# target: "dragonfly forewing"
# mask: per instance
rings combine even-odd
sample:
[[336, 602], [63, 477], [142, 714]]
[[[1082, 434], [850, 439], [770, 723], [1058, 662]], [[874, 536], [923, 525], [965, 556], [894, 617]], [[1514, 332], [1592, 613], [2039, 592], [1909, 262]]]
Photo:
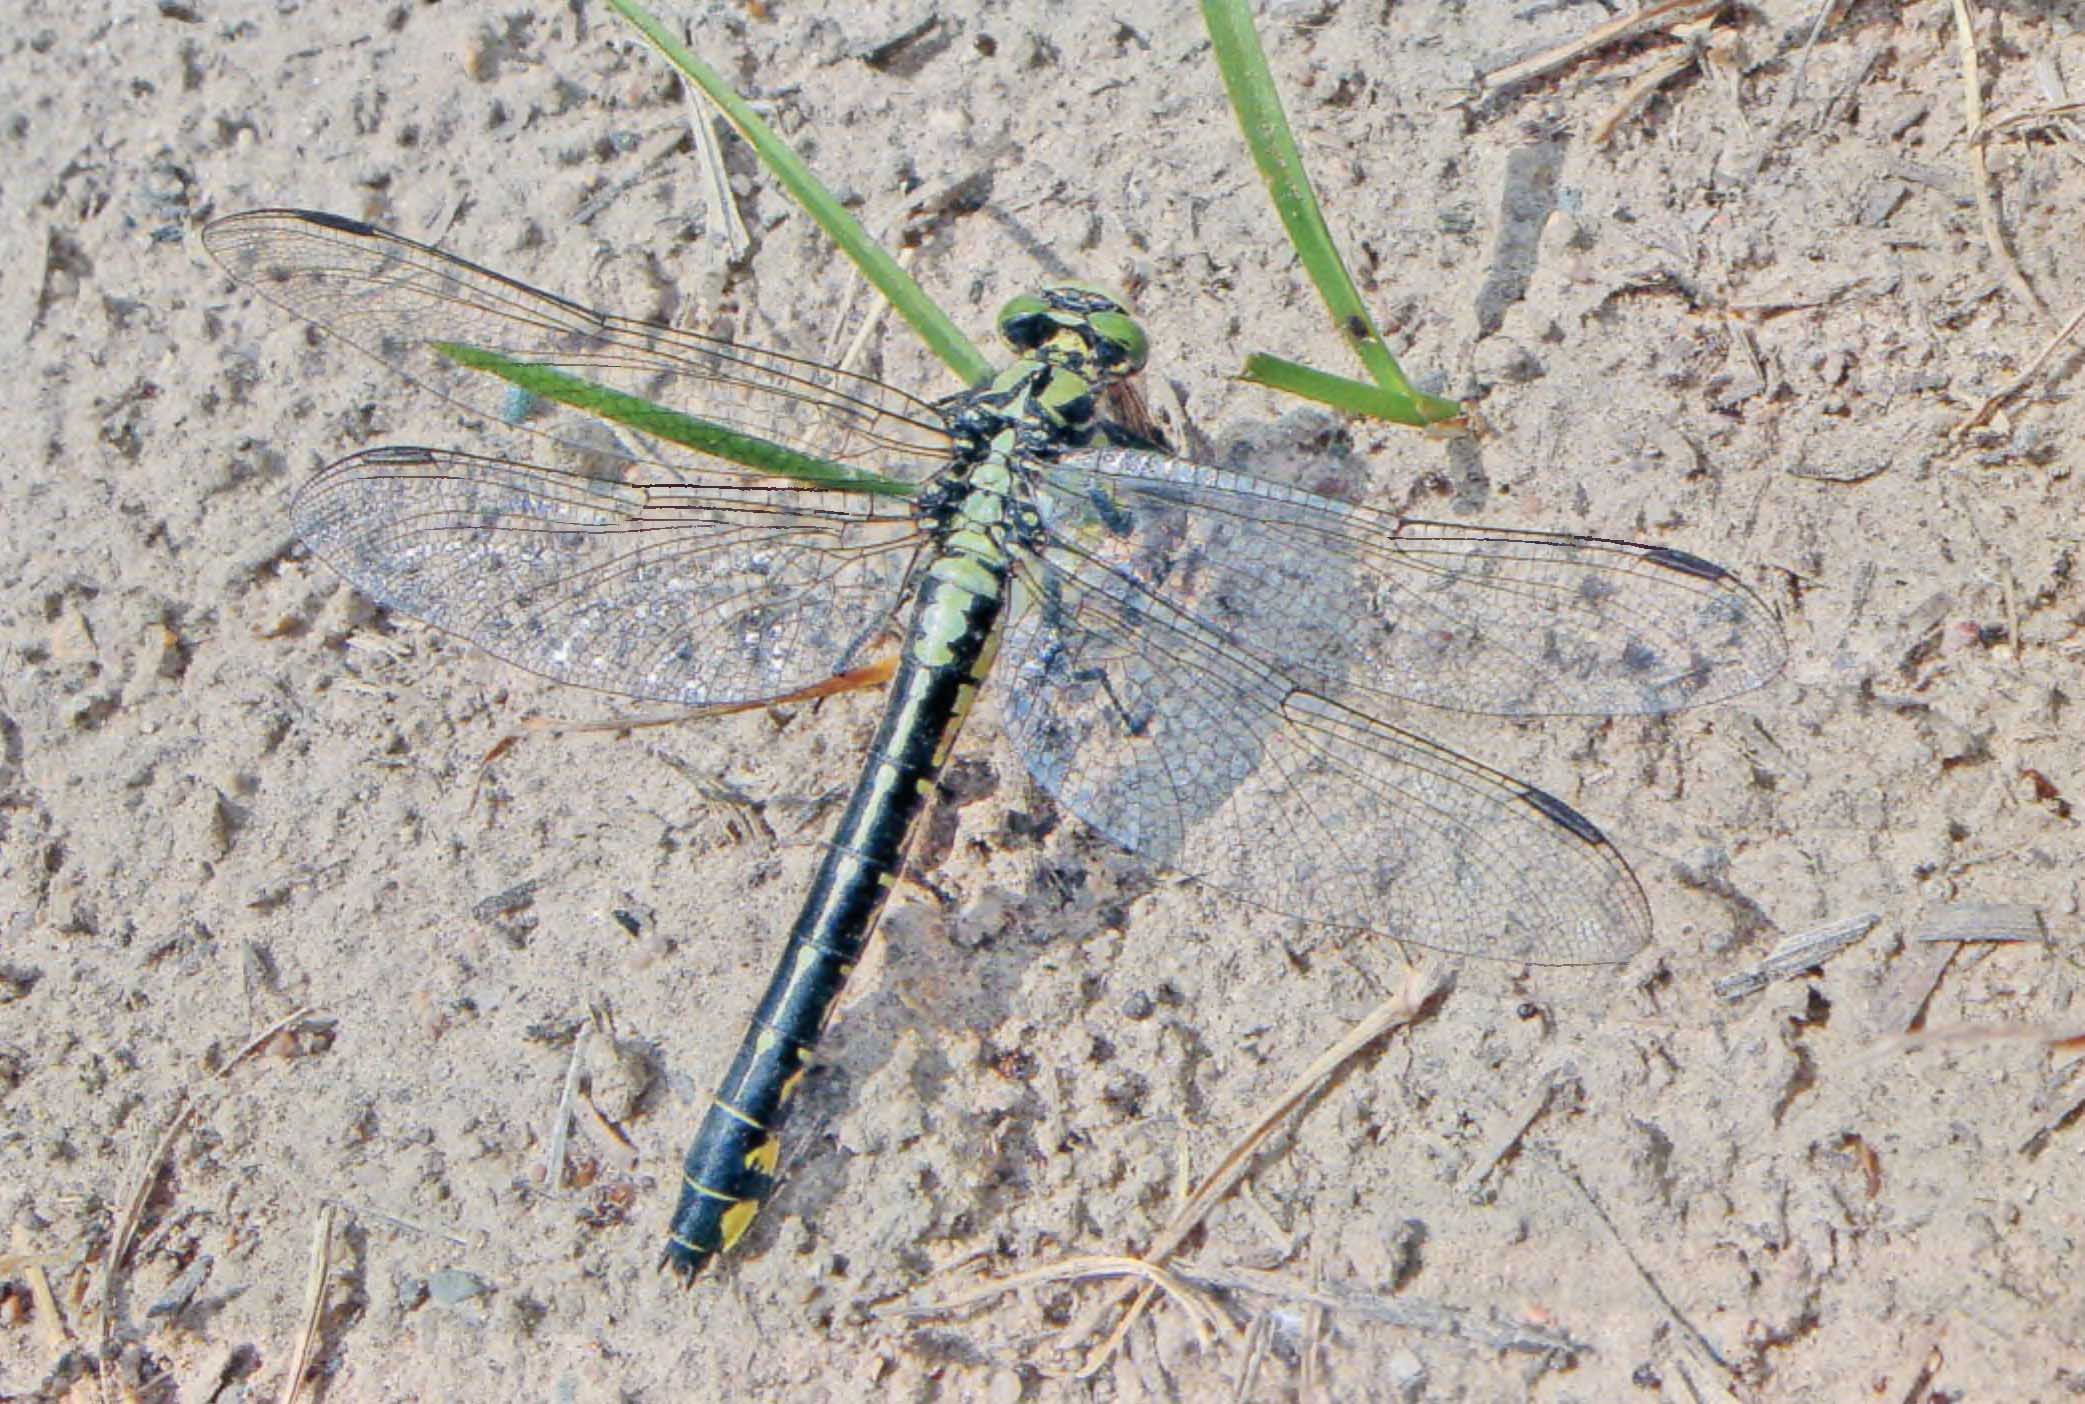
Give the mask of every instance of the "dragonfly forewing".
[[1076, 456], [1049, 473], [1042, 494], [1044, 514], [1069, 556], [1167, 593], [1240, 648], [1280, 668], [1293, 682], [1369, 711], [1391, 698], [1480, 715], [1652, 715], [1719, 701], [1761, 685], [1778, 673], [1786, 651], [1777, 619], [1759, 598], [1723, 569], [1684, 553], [1621, 541], [1412, 519], [1337, 501], [1243, 474], [1131, 449]]
[[[345, 217], [298, 210], [260, 210], [219, 219], [204, 230], [204, 244], [231, 277], [375, 358], [423, 388], [489, 420], [504, 420], [576, 447], [594, 449], [597, 421], [578, 409], [537, 396], [517, 396], [500, 377], [458, 362], [450, 347], [474, 348], [521, 364], [545, 367], [855, 471], [915, 483], [949, 457], [950, 442], [941, 413], [925, 402], [866, 376], [774, 351], [591, 309], [393, 233]], [[632, 432], [624, 438], [632, 457], [663, 464], [687, 464], [693, 456], [682, 447]], [[739, 471], [709, 459], [711, 471]]]

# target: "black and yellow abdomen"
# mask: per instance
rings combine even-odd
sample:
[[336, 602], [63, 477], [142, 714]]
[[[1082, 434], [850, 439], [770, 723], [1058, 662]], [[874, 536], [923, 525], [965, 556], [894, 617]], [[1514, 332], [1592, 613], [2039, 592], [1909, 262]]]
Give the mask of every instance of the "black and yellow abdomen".
[[827, 1022], [901, 868], [908, 838], [989, 662], [1005, 594], [1005, 561], [953, 547], [926, 571], [888, 704], [868, 759], [758, 1009], [688, 1153], [664, 1262], [690, 1281], [711, 1258], [737, 1244], [775, 1187], [782, 1122]]

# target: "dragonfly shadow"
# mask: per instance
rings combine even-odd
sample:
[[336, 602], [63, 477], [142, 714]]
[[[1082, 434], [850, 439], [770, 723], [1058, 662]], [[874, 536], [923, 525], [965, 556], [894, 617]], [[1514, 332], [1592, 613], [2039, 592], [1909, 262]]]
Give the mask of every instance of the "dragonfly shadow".
[[[801, 1131], [786, 1143], [777, 1214], [762, 1215], [745, 1244], [756, 1255], [778, 1244], [779, 1219], [795, 1215], [814, 1225], [836, 1206], [860, 1202], [849, 1190], [855, 1158], [915, 1155], [927, 1180], [936, 1165], [960, 1165], [946, 1182], [889, 1204], [876, 1260], [895, 1257], [922, 1276], [932, 1269], [917, 1243], [990, 1233], [995, 1203], [1029, 1197], [1037, 1166], [1061, 1152], [1059, 1078], [1066, 1072], [1047, 1061], [1058, 1030], [1037, 1021], [1033, 991], [1037, 963], [1063, 959], [1067, 948], [1094, 939], [1129, 940], [1135, 903], [1158, 884], [1152, 866], [1062, 813], [1048, 793], [1032, 783], [995, 815], [968, 806], [998, 789], [1000, 767], [969, 759], [952, 769], [955, 788], [923, 823], [914, 869], [879, 924], [881, 974], [869, 976], [841, 1010], [796, 1107]], [[1136, 1003], [1136, 992], [1111, 990], [1094, 998]], [[977, 1111], [979, 1083], [1000, 1083]], [[1020, 875], [1001, 885], [991, 875], [1011, 865]]]

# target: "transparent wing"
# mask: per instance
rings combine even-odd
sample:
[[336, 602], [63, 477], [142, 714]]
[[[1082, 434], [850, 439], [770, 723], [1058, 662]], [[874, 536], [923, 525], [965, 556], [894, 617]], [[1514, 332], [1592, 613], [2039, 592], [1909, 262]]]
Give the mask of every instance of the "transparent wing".
[[295, 497], [293, 522], [300, 537], [366, 595], [453, 633], [523, 668], [557, 680], [635, 697], [688, 704], [744, 702], [785, 695], [867, 661], [869, 648], [892, 624], [918, 540], [907, 502], [847, 492], [692, 482], [622, 459], [596, 460], [589, 472], [426, 448], [392, 447], [357, 454], [323, 469]]
[[1047, 544], [1021, 561], [1024, 608], [1011, 627], [1001, 665], [1010, 681], [1007, 728], [1026, 765], [1069, 809], [1118, 842], [1251, 902], [1305, 919], [1382, 932], [1438, 948], [1558, 965], [1622, 960], [1649, 939], [1649, 913], [1635, 878], [1598, 829], [1558, 799], [1371, 715], [1390, 697], [1470, 712], [1516, 715], [1656, 712], [1730, 696], [1771, 678], [1784, 655], [1779, 626], [1763, 603], [1719, 567], [1680, 552], [1622, 542], [1409, 520], [1140, 450], [1101, 450], [1035, 470]]
[[1233, 645], [1325, 697], [1372, 711], [1384, 697], [1493, 716], [1646, 714], [1718, 701], [1761, 685], [1780, 671], [1786, 651], [1778, 621], [1761, 600], [1722, 568], [1683, 552], [1626, 542], [1404, 518], [1230, 472], [1139, 450], [1101, 450], [1049, 467], [1038, 494], [1046, 521], [1081, 571], [1105, 570], [1165, 593]]
[[[910, 482], [919, 482], [950, 451], [943, 418], [932, 406], [871, 378], [773, 352], [589, 309], [401, 236], [340, 216], [293, 210], [260, 210], [215, 221], [204, 230], [204, 244], [233, 279], [381, 361], [423, 388], [488, 418], [507, 421], [586, 451], [601, 451], [597, 421], [562, 406], [520, 394], [494, 375], [465, 368], [433, 349], [434, 343], [461, 343], [529, 364], [547, 366], [845, 467]], [[623, 451], [640, 460], [667, 464], [691, 462], [689, 451], [632, 433]], [[757, 476], [718, 460], [704, 458], [705, 471], [741, 477]]]
[[1024, 587], [1035, 596], [1011, 626], [1000, 666], [1010, 685], [1005, 726], [1026, 766], [1071, 811], [1122, 845], [1261, 907], [1333, 925], [1371, 930], [1436, 948], [1550, 965], [1623, 960], [1649, 940], [1649, 911], [1634, 877], [1596, 828], [1555, 798], [1306, 688], [1240, 650], [1217, 631], [1121, 573], [1075, 562], [1065, 569], [1024, 561]]

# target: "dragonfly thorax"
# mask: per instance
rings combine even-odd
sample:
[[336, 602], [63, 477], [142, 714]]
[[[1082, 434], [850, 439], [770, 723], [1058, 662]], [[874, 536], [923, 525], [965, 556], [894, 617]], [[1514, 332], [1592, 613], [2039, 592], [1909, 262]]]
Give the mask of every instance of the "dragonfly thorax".
[[1045, 535], [1042, 515], [1007, 460], [1020, 454], [1003, 438], [972, 461], [938, 477], [919, 492], [912, 503], [915, 516], [928, 533], [945, 544], [962, 532], [981, 532], [994, 543], [993, 556], [1010, 543], [1039, 547]]

